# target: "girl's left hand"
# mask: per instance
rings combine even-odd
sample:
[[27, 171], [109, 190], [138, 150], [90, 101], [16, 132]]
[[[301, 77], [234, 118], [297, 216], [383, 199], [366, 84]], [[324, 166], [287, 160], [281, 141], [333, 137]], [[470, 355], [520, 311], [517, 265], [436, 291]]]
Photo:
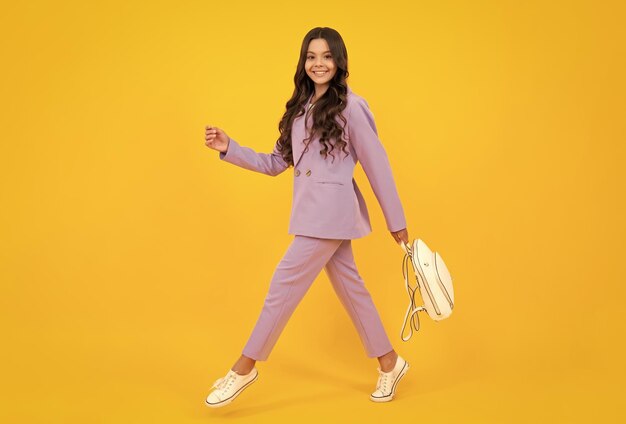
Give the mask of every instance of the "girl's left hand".
[[409, 243], [409, 238], [408, 231], [406, 228], [395, 232], [391, 232], [391, 234], [396, 242], [399, 244], [401, 241], [407, 244]]

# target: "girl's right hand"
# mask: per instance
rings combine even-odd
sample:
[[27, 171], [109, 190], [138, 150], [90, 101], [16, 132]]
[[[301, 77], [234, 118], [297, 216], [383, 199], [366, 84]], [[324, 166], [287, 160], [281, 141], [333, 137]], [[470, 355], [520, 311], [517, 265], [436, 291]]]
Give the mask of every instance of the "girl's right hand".
[[407, 228], [395, 232], [391, 232], [391, 234], [395, 241], [399, 244], [403, 242], [407, 244], [409, 243], [409, 236]]
[[225, 132], [219, 128], [212, 126], [205, 126], [205, 145], [215, 150], [222, 152], [226, 152], [228, 148], [229, 144], [229, 138]]

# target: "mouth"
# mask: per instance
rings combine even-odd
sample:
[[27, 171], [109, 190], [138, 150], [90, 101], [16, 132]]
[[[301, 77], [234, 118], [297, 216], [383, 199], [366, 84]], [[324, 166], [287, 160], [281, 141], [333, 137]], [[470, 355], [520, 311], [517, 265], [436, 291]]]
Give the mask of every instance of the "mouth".
[[314, 74], [319, 77], [323, 76], [329, 72], [327, 71], [313, 71]]

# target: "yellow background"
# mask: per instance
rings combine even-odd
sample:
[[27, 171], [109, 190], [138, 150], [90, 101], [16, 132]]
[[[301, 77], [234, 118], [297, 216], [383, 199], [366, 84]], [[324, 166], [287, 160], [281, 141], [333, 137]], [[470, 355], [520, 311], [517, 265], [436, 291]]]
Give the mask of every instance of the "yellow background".
[[[258, 422], [386, 422], [415, 419], [427, 423], [624, 422], [624, 280], [625, 40], [622, 2], [560, 1], [387, 1], [381, 4], [347, 1], [298, 2], [9, 2], [0, 16], [1, 72], [1, 238], [2, 422], [45, 423], [184, 423], [213, 421]], [[322, 273], [293, 315], [267, 362], [258, 362], [259, 380], [229, 407], [211, 411], [203, 403], [212, 383], [234, 364], [256, 321], [274, 269], [292, 240], [288, 233], [293, 168], [274, 178], [232, 166], [204, 145], [204, 125], [217, 125], [243, 145], [269, 153], [278, 135], [277, 125], [293, 89], [293, 77], [303, 36], [314, 26], [329, 26], [341, 32], [349, 52], [350, 87], [369, 102], [394, 171], [412, 239], [419, 237], [443, 255], [455, 281], [456, 308], [450, 318], [437, 324], [422, 314], [422, 329], [406, 344], [398, 336], [408, 301], [401, 272], [402, 253], [387, 231], [382, 213], [360, 166], [355, 176], [366, 196], [375, 232], [354, 242], [356, 261], [395, 347], [412, 365], [391, 404], [374, 404], [367, 399], [375, 385], [377, 360], [367, 358], [356, 331]]]

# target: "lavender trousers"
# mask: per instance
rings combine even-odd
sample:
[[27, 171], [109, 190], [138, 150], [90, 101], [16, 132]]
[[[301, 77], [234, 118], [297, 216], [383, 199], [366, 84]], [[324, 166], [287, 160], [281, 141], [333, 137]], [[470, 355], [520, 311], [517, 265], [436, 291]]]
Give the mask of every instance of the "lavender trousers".
[[296, 235], [274, 272], [261, 313], [242, 353], [247, 357], [260, 361], [266, 360], [295, 309], [323, 267], [335, 291], [357, 330], [368, 357], [379, 357], [393, 350], [392, 346], [370, 294], [359, 274], [354, 261], [351, 240], [328, 239]]

